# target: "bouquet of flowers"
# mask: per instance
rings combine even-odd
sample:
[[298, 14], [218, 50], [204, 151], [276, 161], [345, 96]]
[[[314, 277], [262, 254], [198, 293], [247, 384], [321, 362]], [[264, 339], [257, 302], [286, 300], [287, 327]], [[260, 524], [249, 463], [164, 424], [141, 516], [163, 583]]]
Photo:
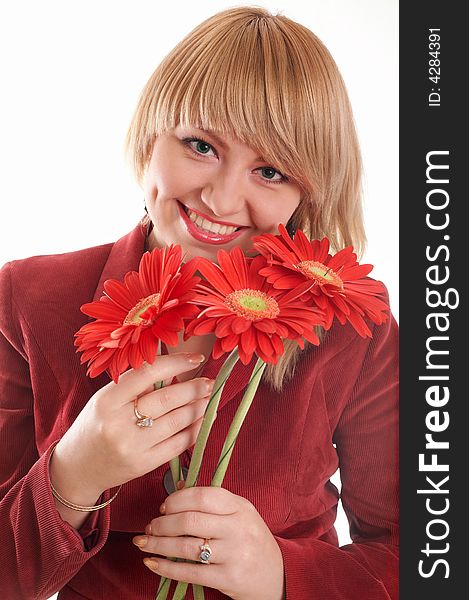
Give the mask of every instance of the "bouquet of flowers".
[[[192, 336], [214, 334], [216, 338], [212, 353], [214, 359], [228, 355], [217, 376], [197, 439], [184, 486], [196, 486], [205, 449], [225, 384], [238, 360], [247, 366], [256, 355], [257, 360], [228, 432], [211, 481], [211, 486], [221, 486], [241, 427], [253, 400], [267, 364], [275, 364], [284, 351], [284, 341], [291, 340], [303, 349], [306, 341], [315, 345], [321, 343], [317, 334], [319, 327], [328, 331], [336, 319], [342, 325], [348, 322], [362, 338], [372, 335], [365, 319], [379, 325], [387, 319], [389, 308], [383, 299], [384, 289], [382, 283], [367, 277], [373, 266], [359, 264], [351, 246], [331, 255], [329, 239], [310, 241], [300, 229], [292, 240], [284, 226], [278, 225], [279, 235], [264, 234], [253, 239], [256, 257], [246, 257], [239, 248], [218, 252], [218, 265], [200, 257], [183, 262], [182, 249], [176, 245], [143, 254], [138, 272], [128, 272], [123, 281], [107, 280], [104, 286], [104, 294], [99, 301], [83, 305], [81, 311], [97, 320], [84, 325], [77, 333], [75, 344], [82, 353], [81, 363], [88, 362], [88, 374], [93, 377], [107, 370], [115, 382], [130, 367], [136, 369], [155, 360], [160, 342], [176, 347], [181, 333], [185, 340]], [[175, 488], [182, 475], [179, 458], [175, 457], [170, 463]], [[156, 599], [167, 599], [171, 581], [162, 576]], [[185, 598], [188, 583], [178, 582], [172, 600]], [[201, 551], [201, 562], [209, 562], [210, 550], [209, 546]], [[193, 584], [194, 598], [203, 598], [203, 588]]]

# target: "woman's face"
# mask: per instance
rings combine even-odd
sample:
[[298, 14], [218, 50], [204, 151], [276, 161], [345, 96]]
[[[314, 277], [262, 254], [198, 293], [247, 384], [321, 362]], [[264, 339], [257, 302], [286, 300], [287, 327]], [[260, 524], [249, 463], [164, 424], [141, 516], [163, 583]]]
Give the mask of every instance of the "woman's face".
[[251, 250], [253, 237], [266, 232], [277, 233], [277, 224], [286, 224], [300, 201], [301, 194], [299, 186], [288, 179], [247, 145], [232, 137], [191, 127], [179, 127], [158, 136], [155, 142], [144, 182], [144, 187], [147, 209], [154, 225], [150, 238], [150, 248], [179, 244], [191, 256], [202, 256], [215, 261], [218, 249], [228, 250], [238, 245], [244, 252]]

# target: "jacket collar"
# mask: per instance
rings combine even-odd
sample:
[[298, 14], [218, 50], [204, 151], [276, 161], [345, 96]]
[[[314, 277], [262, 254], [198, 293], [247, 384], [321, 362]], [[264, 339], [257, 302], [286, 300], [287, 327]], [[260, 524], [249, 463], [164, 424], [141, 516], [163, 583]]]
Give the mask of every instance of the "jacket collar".
[[147, 232], [147, 228], [141, 221], [132, 231], [115, 242], [112, 246], [107, 260], [105, 264], [95, 291], [93, 301], [99, 300], [104, 291], [104, 284], [106, 280], [111, 279], [122, 281], [126, 273], [130, 271], [138, 271], [139, 262], [145, 250], [145, 245]]
[[[109, 279], [123, 280], [126, 273], [130, 271], [138, 271], [140, 260], [145, 250], [148, 227], [140, 222], [132, 231], [115, 242], [112, 246], [95, 291], [93, 300], [99, 300], [103, 293], [105, 281]], [[244, 366], [239, 359], [225, 385], [220, 402], [219, 409], [226, 405], [233, 397], [246, 387], [256, 361], [255, 355], [250, 363]], [[228, 353], [215, 360], [210, 355], [200, 375], [214, 380], [228, 355]]]

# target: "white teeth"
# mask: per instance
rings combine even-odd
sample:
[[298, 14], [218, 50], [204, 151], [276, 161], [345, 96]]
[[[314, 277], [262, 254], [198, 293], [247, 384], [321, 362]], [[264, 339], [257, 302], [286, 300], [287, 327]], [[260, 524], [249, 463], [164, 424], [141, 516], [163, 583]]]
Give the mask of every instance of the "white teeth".
[[189, 218], [194, 224], [208, 232], [223, 235], [228, 235], [236, 231], [237, 227], [228, 226], [216, 224], [209, 221], [192, 211], [185, 206], [185, 211]]

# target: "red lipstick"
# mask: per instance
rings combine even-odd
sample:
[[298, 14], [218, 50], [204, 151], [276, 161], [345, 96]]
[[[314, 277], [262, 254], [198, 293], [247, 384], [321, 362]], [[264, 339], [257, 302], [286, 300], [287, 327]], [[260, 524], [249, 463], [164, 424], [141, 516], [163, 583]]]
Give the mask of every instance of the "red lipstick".
[[[228, 243], [237, 238], [241, 234], [244, 227], [239, 228], [241, 229], [230, 234], [211, 233], [201, 228], [191, 221], [184, 209], [182, 204], [178, 201], [178, 207], [180, 215], [190, 235], [198, 241], [211, 244], [219, 245]], [[236, 226], [235, 224], [230, 224], [226, 222], [217, 222], [215, 223], [220, 223], [221, 225]], [[204, 215], [194, 210], [193, 212], [205, 218]]]

